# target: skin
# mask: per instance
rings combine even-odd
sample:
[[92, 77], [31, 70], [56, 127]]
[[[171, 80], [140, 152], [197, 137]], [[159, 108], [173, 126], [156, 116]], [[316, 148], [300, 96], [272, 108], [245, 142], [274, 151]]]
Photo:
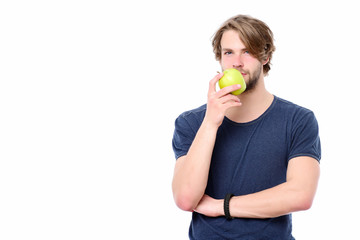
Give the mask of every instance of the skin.
[[[260, 61], [249, 53], [236, 32], [228, 29], [223, 35], [221, 40], [222, 54], [220, 62], [222, 69], [235, 68], [242, 73], [247, 84], [250, 85], [255, 81], [254, 87], [235, 97], [231, 92], [240, 88], [239, 84], [224, 88], [216, 92], [216, 84], [222, 76], [222, 72], [215, 76], [209, 83], [207, 106], [205, 117], [186, 156], [181, 157], [176, 161], [172, 185], [174, 199], [178, 207], [186, 211], [194, 211], [210, 217], [224, 216], [223, 199], [215, 199], [205, 194], [212, 153], [217, 131], [225, 116], [233, 121], [242, 123], [254, 120], [263, 114], [271, 104], [275, 97], [265, 89], [263, 67], [268, 61]], [[311, 157], [301, 156], [289, 160], [286, 182], [274, 187], [252, 194], [233, 197], [230, 201], [230, 213], [232, 217], [253, 218], [266, 218], [277, 217], [297, 211], [306, 210], [311, 207], [316, 192], [320, 171], [318, 161]]]

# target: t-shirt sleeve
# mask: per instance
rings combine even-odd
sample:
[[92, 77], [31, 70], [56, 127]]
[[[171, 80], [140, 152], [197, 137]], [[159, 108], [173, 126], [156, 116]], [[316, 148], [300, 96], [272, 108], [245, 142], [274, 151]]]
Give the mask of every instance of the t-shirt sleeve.
[[321, 148], [319, 134], [319, 130], [317, 121], [313, 112], [309, 111], [301, 117], [299, 117], [293, 126], [292, 130], [291, 139], [290, 150], [288, 160], [296, 157], [303, 156], [308, 156], [313, 158], [320, 162], [321, 156]]
[[195, 137], [196, 133], [187, 120], [187, 119], [181, 115], [176, 119], [175, 124], [175, 128], [173, 136], [172, 143], [173, 150], [175, 154], [175, 158], [177, 159], [182, 156], [186, 155]]

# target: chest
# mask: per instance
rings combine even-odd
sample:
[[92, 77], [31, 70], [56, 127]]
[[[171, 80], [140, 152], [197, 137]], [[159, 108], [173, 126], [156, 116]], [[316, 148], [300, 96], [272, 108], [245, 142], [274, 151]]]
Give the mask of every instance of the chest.
[[263, 190], [278, 185], [286, 180], [287, 160], [289, 144], [287, 126], [278, 122], [268, 123], [261, 122], [261, 123], [241, 127], [237, 126], [226, 126], [219, 129], [212, 157], [207, 190], [220, 197], [229, 192], [240, 195], [247, 194]]

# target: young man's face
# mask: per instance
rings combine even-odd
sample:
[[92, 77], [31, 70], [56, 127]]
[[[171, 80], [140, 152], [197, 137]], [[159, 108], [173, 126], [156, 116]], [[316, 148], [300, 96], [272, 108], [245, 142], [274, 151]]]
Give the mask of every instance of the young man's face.
[[254, 89], [260, 77], [263, 77], [263, 66], [261, 62], [250, 54], [240, 39], [239, 35], [236, 31], [232, 30], [228, 30], [223, 33], [221, 40], [221, 58], [220, 63], [223, 71], [230, 68], [235, 68], [241, 72], [244, 77], [245, 81], [247, 85], [247, 91]]

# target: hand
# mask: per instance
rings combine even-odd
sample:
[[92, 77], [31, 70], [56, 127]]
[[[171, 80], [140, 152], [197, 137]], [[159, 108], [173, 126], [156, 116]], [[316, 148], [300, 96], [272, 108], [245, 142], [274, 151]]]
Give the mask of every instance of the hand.
[[214, 124], [217, 128], [221, 125], [227, 109], [233, 107], [237, 107], [242, 105], [239, 98], [236, 96], [231, 94], [231, 92], [241, 88], [241, 85], [234, 85], [226, 87], [216, 92], [216, 84], [220, 79], [223, 75], [223, 73], [220, 73], [214, 77], [209, 83], [209, 87], [207, 105], [207, 109], [204, 121], [205, 120], [212, 124]]
[[224, 216], [223, 203], [223, 199], [218, 200], [211, 197], [205, 194], [204, 195], [198, 204], [194, 211], [209, 217], [215, 217]]

